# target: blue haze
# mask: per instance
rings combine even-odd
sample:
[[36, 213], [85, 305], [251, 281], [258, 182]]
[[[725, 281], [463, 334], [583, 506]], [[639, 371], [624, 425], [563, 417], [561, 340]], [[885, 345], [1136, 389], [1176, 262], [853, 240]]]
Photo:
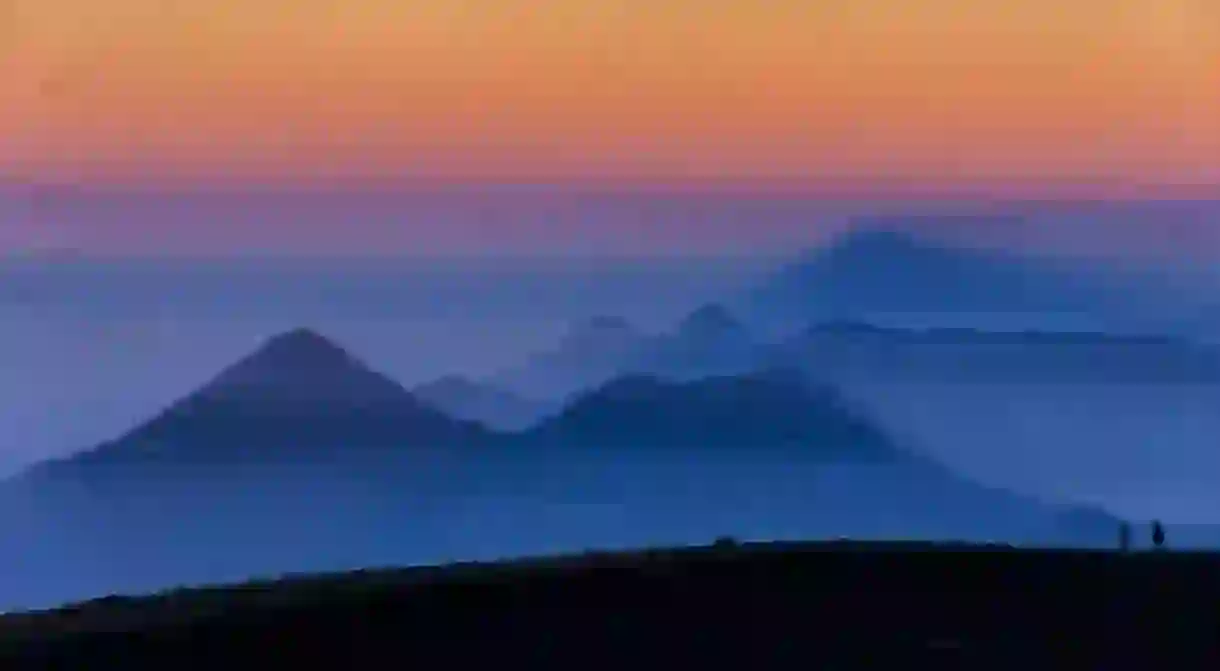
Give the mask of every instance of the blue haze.
[[[129, 480], [50, 489], [20, 482], [0, 492], [0, 608], [51, 604], [105, 593], [300, 571], [659, 543], [704, 542], [725, 534], [758, 539], [832, 536], [1045, 539], [1043, 504], [1091, 504], [1139, 522], [1158, 516], [1170, 522], [1170, 543], [1220, 546], [1220, 478], [1215, 448], [1220, 380], [1106, 383], [1053, 380], [894, 378], [867, 372], [835, 380], [845, 396], [898, 445], [947, 466], [947, 473], [915, 461], [892, 464], [804, 462], [781, 450], [653, 450], [641, 443], [625, 458], [621, 453], [489, 450], [477, 453], [421, 447], [386, 460], [307, 458], [190, 475], [144, 471]], [[690, 311], [711, 300], [735, 304], [772, 276], [778, 261], [760, 255], [754, 258], [627, 261], [325, 261], [159, 263], [31, 259], [6, 261], [0, 271], [0, 472], [14, 473], [31, 462], [98, 445], [149, 419], [278, 332], [306, 324], [408, 387], [451, 373], [486, 379], [553, 348], [574, 321], [610, 314], [652, 334], [673, 330]], [[1216, 286], [1183, 274], [1171, 284], [1182, 305], [1159, 304], [1164, 286], [1117, 308], [1131, 322], [1163, 326], [1206, 339], [1220, 328], [1184, 305], [1215, 305]], [[1108, 323], [1069, 314], [1003, 312], [935, 310], [907, 305], [920, 326], [1093, 329]], [[850, 307], [858, 265], [835, 277], [838, 305]], [[1157, 367], [1164, 349], [1121, 359], [1134, 368]], [[1086, 545], [1101, 522], [1086, 515], [1082, 533], [1059, 536]], [[1089, 267], [1113, 291], [1125, 292], [1128, 279]], [[985, 247], [1012, 232], [993, 228], [975, 240]], [[901, 516], [892, 512], [913, 499], [924, 503], [921, 513]], [[790, 334], [746, 324], [766, 342]], [[986, 520], [971, 516], [980, 501], [996, 513]], [[883, 278], [894, 268], [882, 262], [871, 270]], [[883, 317], [902, 322], [903, 304]], [[1053, 238], [1052, 225], [1031, 229]], [[943, 224], [936, 235], [958, 235]]]

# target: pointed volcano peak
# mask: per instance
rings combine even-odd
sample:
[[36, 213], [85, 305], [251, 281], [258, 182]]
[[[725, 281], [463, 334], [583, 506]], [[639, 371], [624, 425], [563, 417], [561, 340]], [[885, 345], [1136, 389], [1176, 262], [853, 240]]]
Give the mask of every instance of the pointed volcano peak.
[[709, 303], [700, 307], [685, 317], [679, 325], [679, 332], [688, 335], [711, 335], [734, 334], [744, 332], [745, 328], [729, 311], [725, 306], [717, 303]]
[[271, 337], [253, 354], [247, 360], [256, 360], [266, 363], [275, 363], [287, 365], [316, 365], [326, 363], [349, 363], [352, 359], [351, 355], [341, 347], [321, 334], [309, 328], [299, 327]]
[[253, 352], [236, 363], [220, 376], [231, 383], [237, 379], [294, 377], [305, 378], [337, 371], [347, 371], [364, 366], [340, 346], [317, 332], [306, 328], [298, 328], [272, 336]]
[[248, 399], [253, 396], [281, 399], [323, 396], [355, 403], [376, 398], [395, 397], [407, 393], [401, 386], [369, 368], [343, 348], [321, 334], [307, 328], [297, 328], [271, 337], [260, 347], [222, 372], [200, 392], [203, 396]]
[[[488, 438], [487, 431], [473, 422], [455, 419], [427, 405], [394, 380], [374, 370], [325, 337], [307, 329], [295, 329], [269, 338], [257, 350], [225, 369], [197, 391], [178, 400], [148, 422], [82, 455], [83, 463], [145, 463], [148, 458], [166, 464], [190, 464], [202, 461], [278, 459], [302, 450], [327, 450], [454, 445], [475, 445]], [[319, 451], [301, 458], [316, 458]]]
[[288, 345], [303, 346], [338, 347], [331, 340], [311, 328], [305, 327], [298, 327], [279, 333], [269, 338], [267, 346], [276, 345], [281, 346]]

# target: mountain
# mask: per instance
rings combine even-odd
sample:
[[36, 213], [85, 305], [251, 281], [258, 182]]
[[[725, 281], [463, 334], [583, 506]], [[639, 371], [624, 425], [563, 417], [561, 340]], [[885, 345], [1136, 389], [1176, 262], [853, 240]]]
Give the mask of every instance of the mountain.
[[770, 370], [748, 375], [709, 377], [687, 382], [668, 381], [656, 376], [634, 375], [621, 376], [577, 398], [559, 414], [522, 435], [525, 443], [533, 445], [607, 446], [644, 449], [674, 447], [703, 448], [791, 448], [826, 450], [845, 450], [844, 455], [882, 454], [889, 448], [885, 437], [866, 421], [853, 415], [831, 389], [815, 386], [799, 374], [781, 370]]
[[452, 417], [478, 422], [491, 428], [506, 430], [522, 429], [540, 418], [549, 408], [547, 404], [529, 399], [492, 385], [471, 380], [461, 376], [449, 375], [418, 386], [412, 389], [414, 396], [436, 409]]
[[1024, 331], [998, 332], [964, 328], [909, 329], [882, 327], [861, 322], [833, 322], [813, 325], [768, 349], [768, 361], [773, 365], [793, 366], [814, 372], [822, 379], [884, 381], [1023, 383], [1123, 383], [1220, 384], [1220, 348], [1169, 336], [1135, 336], [1082, 332]]
[[701, 306], [682, 319], [674, 332], [654, 336], [642, 345], [631, 361], [629, 368], [634, 371], [679, 378], [691, 378], [715, 375], [728, 375], [749, 372], [759, 363], [759, 348], [749, 329], [722, 305], [713, 303]]
[[611, 316], [599, 316], [573, 324], [553, 349], [535, 354], [522, 365], [492, 376], [488, 384], [530, 397], [552, 399], [564, 397], [578, 389], [601, 382], [621, 372], [647, 337], [624, 319]]
[[745, 327], [722, 304], [710, 303], [702, 306], [690, 313], [678, 325], [677, 336], [693, 344], [704, 342], [715, 344], [728, 340], [734, 342], [749, 342], [750, 337]]
[[819, 535], [834, 533], [852, 537], [1010, 539], [1041, 543], [1110, 543], [1118, 529], [1118, 519], [1096, 509], [1053, 505], [973, 483], [893, 440], [831, 388], [808, 381], [807, 377], [789, 369], [770, 369], [747, 375], [714, 377], [680, 383], [641, 375], [623, 376], [579, 397], [560, 413], [519, 436], [520, 446], [552, 447], [550, 461], [570, 459], [597, 475], [586, 475], [588, 488], [605, 487], [606, 472], [618, 472], [634, 460], [644, 465], [620, 476], [634, 496], [646, 496], [660, 516], [667, 507], [696, 506], [705, 513], [730, 517], [752, 511], [755, 526], [777, 536], [799, 529]]
[[746, 294], [742, 306], [752, 321], [789, 326], [816, 321], [886, 321], [908, 326], [924, 326], [945, 319], [980, 327], [1001, 323], [1023, 327], [1062, 322], [1103, 327], [1118, 317], [1136, 319], [1130, 287], [1111, 286], [1092, 270], [989, 250], [951, 247], [925, 240], [913, 234], [884, 228], [905, 223], [871, 219], [829, 246], [806, 253], [765, 280]]
[[548, 398], [567, 398], [583, 389], [596, 386], [622, 374], [645, 374], [686, 379], [705, 376], [744, 373], [754, 369], [759, 361], [758, 345], [746, 327], [723, 305], [711, 303], [699, 307], [681, 319], [671, 333], [651, 334], [639, 331], [620, 318], [603, 317], [576, 324], [554, 349], [531, 357], [523, 366], [492, 378], [491, 384], [505, 387], [526, 395]]
[[239, 581], [256, 575], [517, 556], [588, 549], [706, 542], [718, 536], [780, 540], [827, 537], [998, 540], [1022, 543], [1110, 544], [1118, 521], [1103, 513], [1085, 515], [975, 484], [905, 449], [828, 389], [789, 369], [679, 381], [641, 375], [619, 376], [576, 397], [565, 409], [522, 432], [494, 432], [440, 413], [317, 334], [298, 331], [279, 336], [143, 427], [93, 451], [44, 467], [0, 487], [0, 533], [22, 551], [0, 554], [0, 607], [43, 605], [119, 592], [141, 592], [185, 584]]
[[306, 460], [324, 452], [358, 448], [448, 446], [483, 442], [487, 433], [475, 423], [454, 419], [424, 404], [393, 380], [373, 370], [328, 339], [308, 329], [297, 329], [273, 337], [252, 353], [227, 368], [195, 392], [178, 401], [150, 421], [121, 436], [94, 449], [50, 464], [51, 468], [128, 462], [185, 463], [238, 460], [254, 462], [284, 458]]

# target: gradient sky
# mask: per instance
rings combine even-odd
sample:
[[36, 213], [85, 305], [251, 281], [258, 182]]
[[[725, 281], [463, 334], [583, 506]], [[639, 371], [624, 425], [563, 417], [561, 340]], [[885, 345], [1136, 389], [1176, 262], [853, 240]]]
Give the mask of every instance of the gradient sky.
[[[412, 184], [577, 183], [582, 188], [776, 188], [825, 197], [1220, 198], [1220, 5], [1213, 0], [751, 0], [470, 0], [445, 2], [354, 0], [0, 0], [0, 184], [73, 184], [127, 191], [331, 187], [357, 191]], [[113, 220], [92, 226], [33, 212], [48, 199], [0, 189], [0, 244], [11, 248], [78, 247], [154, 248], [184, 238], [174, 218], [205, 219], [163, 200], [139, 206], [77, 204], [75, 214]], [[219, 213], [211, 221], [263, 221], [245, 244], [279, 239], [300, 213], [282, 206], [276, 215]], [[484, 235], [487, 227], [468, 216], [453, 245]], [[532, 220], [530, 229], [505, 245], [551, 235], [548, 223]], [[736, 244], [726, 223], [712, 243]], [[339, 227], [340, 215], [328, 225], [316, 216], [309, 230]], [[774, 231], [762, 236], [779, 245], [792, 236]], [[135, 231], [165, 243], [134, 242]]]
[[0, 167], [10, 175], [139, 182], [151, 179], [282, 180], [343, 177], [359, 181], [413, 176], [449, 180], [542, 180], [582, 178], [646, 183], [715, 179], [893, 187], [913, 180], [927, 188], [1031, 189], [1051, 183], [1120, 191], [1135, 184], [1177, 191], [1220, 182], [1220, 7], [1212, 0], [829, 0], [823, 2], [694, 0], [468, 0], [448, 2], [339, 0], [2, 0]]

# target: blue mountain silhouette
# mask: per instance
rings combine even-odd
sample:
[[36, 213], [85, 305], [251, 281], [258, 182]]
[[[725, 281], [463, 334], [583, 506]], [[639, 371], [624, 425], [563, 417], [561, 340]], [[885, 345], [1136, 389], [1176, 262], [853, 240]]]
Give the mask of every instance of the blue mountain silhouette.
[[412, 388], [412, 394], [432, 407], [452, 417], [478, 422], [492, 429], [509, 430], [524, 428], [538, 419], [550, 408], [548, 404], [524, 397], [492, 384], [457, 375], [447, 375]]
[[580, 396], [555, 417], [520, 436], [526, 445], [610, 446], [619, 448], [660, 449], [671, 447], [712, 449], [721, 448], [755, 449], [774, 448], [798, 448], [844, 458], [887, 456], [893, 449], [887, 438], [866, 420], [853, 414], [833, 390], [812, 384], [796, 372], [778, 369], [738, 376], [720, 376], [677, 382], [646, 375], [624, 375]]
[[908, 319], [920, 315], [974, 315], [982, 319], [996, 315], [1019, 315], [1035, 323], [1049, 315], [1079, 315], [1085, 318], [1102, 318], [1125, 299], [1119, 293], [1090, 276], [1056, 264], [990, 250], [951, 247], [923, 240], [910, 233], [868, 227], [845, 235], [827, 247], [808, 252], [763, 281], [743, 299], [749, 318], [765, 322], [806, 323], [813, 321], [868, 321], [884, 315], [900, 315]]
[[370, 368], [324, 336], [307, 329], [298, 329], [271, 338], [253, 353], [231, 365], [197, 391], [176, 402], [148, 422], [114, 440], [60, 462], [49, 462], [46, 466], [164, 462], [257, 461], [277, 459], [310, 459], [319, 450], [467, 445], [485, 441], [488, 433], [474, 422], [457, 420], [429, 407], [396, 382]]

